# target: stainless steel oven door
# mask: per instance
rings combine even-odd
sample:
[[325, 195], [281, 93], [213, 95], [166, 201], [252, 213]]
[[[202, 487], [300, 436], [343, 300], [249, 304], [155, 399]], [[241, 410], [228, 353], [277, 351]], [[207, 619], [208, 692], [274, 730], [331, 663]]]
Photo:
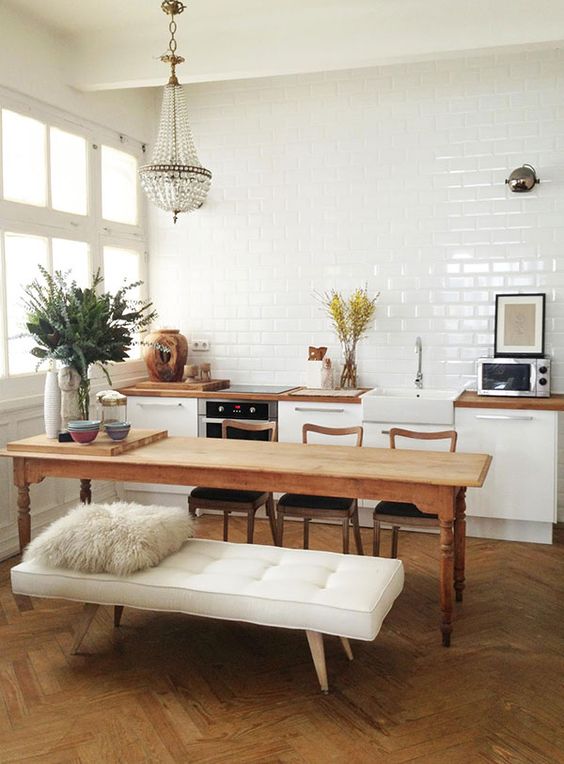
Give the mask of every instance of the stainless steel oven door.
[[[198, 437], [222, 438], [222, 419], [213, 418], [199, 417], [198, 424]], [[260, 440], [269, 441], [269, 431], [246, 431], [233, 429], [227, 436], [229, 438], [247, 440]], [[244, 423], [257, 424], [257, 420], [236, 420]]]

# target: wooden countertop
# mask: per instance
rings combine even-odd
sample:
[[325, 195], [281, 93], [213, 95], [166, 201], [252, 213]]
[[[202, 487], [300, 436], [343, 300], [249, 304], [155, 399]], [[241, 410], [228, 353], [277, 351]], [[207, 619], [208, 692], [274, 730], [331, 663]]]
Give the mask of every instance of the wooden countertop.
[[362, 395], [372, 388], [361, 388], [362, 392], [355, 396], [319, 395], [306, 395], [300, 396], [298, 391], [306, 388], [300, 387], [292, 388], [296, 393], [289, 395], [290, 390], [280, 394], [264, 393], [231, 392], [229, 388], [223, 390], [209, 391], [181, 390], [177, 387], [167, 388], [163, 382], [163, 389], [153, 390], [131, 385], [118, 391], [127, 396], [137, 396], [173, 398], [195, 398], [228, 400], [233, 399], [251, 399], [255, 401], [288, 401], [318, 403], [330, 403], [341, 404], [345, 403], [360, 404]]
[[479, 395], [474, 391], [465, 391], [454, 402], [454, 407], [461, 408], [508, 409], [521, 410], [556, 411], [564, 411], [564, 394], [554, 394], [546, 398], [524, 397], [486, 396]]

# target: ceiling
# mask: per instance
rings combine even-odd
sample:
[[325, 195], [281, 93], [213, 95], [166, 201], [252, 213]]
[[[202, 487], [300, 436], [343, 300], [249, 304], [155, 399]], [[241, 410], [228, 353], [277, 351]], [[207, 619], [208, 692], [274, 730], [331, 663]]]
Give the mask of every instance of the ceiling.
[[[188, 59], [178, 72], [183, 83], [353, 68], [404, 61], [444, 57], [464, 51], [494, 50], [510, 46], [549, 45], [564, 40], [564, 2], [557, 0], [364, 0], [186, 0], [187, 8], [178, 20], [178, 52]], [[82, 89], [92, 90], [159, 85], [166, 76], [167, 69], [158, 59], [168, 45], [168, 19], [160, 9], [160, 0], [96, 0], [92, 2], [67, 0], [0, 0], [0, 13], [2, 4], [61, 37], [72, 56], [73, 84]]]

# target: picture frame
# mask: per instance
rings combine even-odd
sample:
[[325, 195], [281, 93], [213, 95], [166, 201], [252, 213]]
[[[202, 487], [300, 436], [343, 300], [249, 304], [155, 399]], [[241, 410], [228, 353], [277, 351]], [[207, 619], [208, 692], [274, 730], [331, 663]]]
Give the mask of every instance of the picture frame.
[[495, 310], [494, 356], [501, 357], [542, 357], [544, 353], [545, 305], [546, 297], [545, 293], [523, 293], [519, 294], [496, 294]]

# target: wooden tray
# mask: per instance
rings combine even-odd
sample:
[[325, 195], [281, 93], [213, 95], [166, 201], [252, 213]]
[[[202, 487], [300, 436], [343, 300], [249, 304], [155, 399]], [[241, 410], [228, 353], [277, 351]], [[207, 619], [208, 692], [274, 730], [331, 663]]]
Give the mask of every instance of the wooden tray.
[[127, 438], [121, 441], [114, 441], [104, 432], [100, 432], [93, 442], [86, 444], [79, 444], [74, 442], [60, 443], [54, 439], [50, 439], [44, 434], [8, 443], [6, 447], [8, 451], [17, 452], [42, 452], [52, 454], [68, 454], [100, 456], [114, 456], [166, 438], [169, 434], [166, 430], [132, 429]]
[[355, 398], [371, 389], [369, 388], [343, 389], [329, 389], [302, 388], [285, 393], [286, 395], [293, 396], [321, 397], [344, 398]]
[[224, 389], [230, 387], [230, 380], [219, 379], [205, 382], [192, 382], [188, 381], [182, 382], [163, 382], [147, 381], [138, 383], [133, 386], [136, 388], [157, 391], [168, 391], [172, 390], [185, 391], [212, 391]]

